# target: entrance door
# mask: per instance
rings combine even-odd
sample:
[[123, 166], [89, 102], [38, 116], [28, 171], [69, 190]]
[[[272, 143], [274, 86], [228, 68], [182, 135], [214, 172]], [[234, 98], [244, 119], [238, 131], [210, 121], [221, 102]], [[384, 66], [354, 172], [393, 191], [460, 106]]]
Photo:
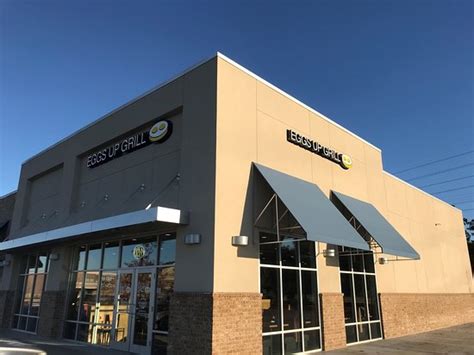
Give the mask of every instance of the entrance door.
[[147, 354], [151, 353], [152, 333], [154, 305], [154, 293], [156, 278], [156, 268], [141, 268], [132, 270], [123, 270], [119, 271], [118, 283], [116, 291], [114, 313], [114, 319], [111, 346], [117, 349], [143, 354]]

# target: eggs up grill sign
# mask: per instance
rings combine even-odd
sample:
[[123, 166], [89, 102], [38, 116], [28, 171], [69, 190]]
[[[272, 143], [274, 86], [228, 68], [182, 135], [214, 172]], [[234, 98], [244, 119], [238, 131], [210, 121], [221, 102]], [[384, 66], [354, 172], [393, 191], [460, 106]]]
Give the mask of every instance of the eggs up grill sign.
[[171, 121], [165, 120], [161, 120], [152, 125], [151, 127], [137, 133], [132, 134], [90, 154], [87, 157], [87, 168], [94, 168], [105, 163], [110, 161], [123, 155], [145, 147], [153, 143], [162, 143], [168, 139], [172, 132], [172, 125]]
[[320, 156], [340, 165], [344, 169], [350, 169], [352, 166], [352, 160], [349, 155], [338, 152], [335, 150], [324, 146], [315, 141], [304, 136], [288, 128], [287, 133], [287, 141]]

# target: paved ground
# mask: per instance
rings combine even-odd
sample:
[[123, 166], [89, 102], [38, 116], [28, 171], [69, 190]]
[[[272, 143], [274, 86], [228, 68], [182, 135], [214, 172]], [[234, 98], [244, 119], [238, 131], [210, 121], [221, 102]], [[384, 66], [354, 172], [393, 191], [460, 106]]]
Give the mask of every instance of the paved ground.
[[[474, 323], [468, 324], [410, 336], [387, 340], [382, 340], [370, 343], [348, 347], [340, 350], [324, 352], [328, 354], [348, 354], [352, 353], [367, 354], [386, 354], [390, 353], [399, 354], [474, 354]], [[49, 355], [67, 355], [91, 354], [114, 355], [124, 355], [128, 353], [113, 350], [100, 347], [89, 346], [85, 344], [79, 344], [66, 341], [58, 341], [39, 337], [24, 333], [8, 330], [0, 330], [0, 347], [26, 348], [38, 350], [37, 354], [46, 353]], [[14, 355], [26, 354], [32, 355], [32, 352], [15, 352]], [[9, 354], [0, 349], [0, 355]]]
[[[131, 354], [126, 352], [117, 351], [101, 347], [61, 340], [55, 340], [44, 338], [26, 333], [10, 330], [0, 329], [0, 355], [8, 354], [17, 355], [21, 355], [25, 354], [32, 355], [37, 354], [46, 355], [62, 355], [66, 354], [71, 355], [100, 354], [105, 355], [120, 355]], [[8, 352], [4, 349], [5, 347], [18, 349], [14, 352]], [[20, 349], [33, 349], [38, 351], [33, 353], [32, 352], [20, 351]]]
[[474, 323], [452, 327], [415, 335], [386, 340], [382, 340], [364, 344], [352, 346], [339, 350], [324, 352], [328, 354], [387, 354], [391, 353], [396, 354], [474, 354]]

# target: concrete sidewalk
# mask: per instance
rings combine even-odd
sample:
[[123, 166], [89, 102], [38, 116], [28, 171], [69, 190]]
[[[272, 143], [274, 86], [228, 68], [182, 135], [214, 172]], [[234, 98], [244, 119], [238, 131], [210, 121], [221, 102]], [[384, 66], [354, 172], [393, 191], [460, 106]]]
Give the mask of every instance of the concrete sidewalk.
[[382, 340], [364, 344], [351, 346], [343, 349], [325, 352], [328, 354], [348, 354], [352, 353], [365, 354], [385, 354], [389, 353], [408, 354], [474, 354], [474, 323], [471, 323], [463, 325], [441, 329], [429, 332], [386, 340]]
[[[40, 337], [33, 334], [4, 329], [0, 329], [0, 348], [9, 347], [18, 349], [23, 348], [32, 349], [45, 352], [48, 355], [62, 355], [66, 354], [71, 355], [95, 354], [110, 355], [121, 355], [130, 354], [132, 353], [113, 350], [103, 347], [89, 345], [85, 343], [79, 343], [62, 340], [56, 340]], [[23, 354], [20, 352], [11, 353], [17, 355]], [[0, 354], [4, 354], [4, 351], [0, 350]], [[28, 353], [28, 355], [33, 355], [32, 353]]]

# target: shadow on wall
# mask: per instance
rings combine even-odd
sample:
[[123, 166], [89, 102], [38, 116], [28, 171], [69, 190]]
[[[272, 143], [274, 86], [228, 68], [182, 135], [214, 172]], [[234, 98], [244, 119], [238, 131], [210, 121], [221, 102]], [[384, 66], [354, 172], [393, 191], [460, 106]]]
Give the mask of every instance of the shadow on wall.
[[246, 193], [244, 206], [240, 230], [240, 235], [249, 237], [249, 242], [248, 246], [244, 247], [237, 247], [238, 249], [237, 253], [238, 257], [258, 259], [259, 258], [258, 251], [258, 239], [254, 237], [254, 202], [256, 194], [256, 184], [257, 184], [255, 168], [252, 163], [247, 181], [248, 183]]

